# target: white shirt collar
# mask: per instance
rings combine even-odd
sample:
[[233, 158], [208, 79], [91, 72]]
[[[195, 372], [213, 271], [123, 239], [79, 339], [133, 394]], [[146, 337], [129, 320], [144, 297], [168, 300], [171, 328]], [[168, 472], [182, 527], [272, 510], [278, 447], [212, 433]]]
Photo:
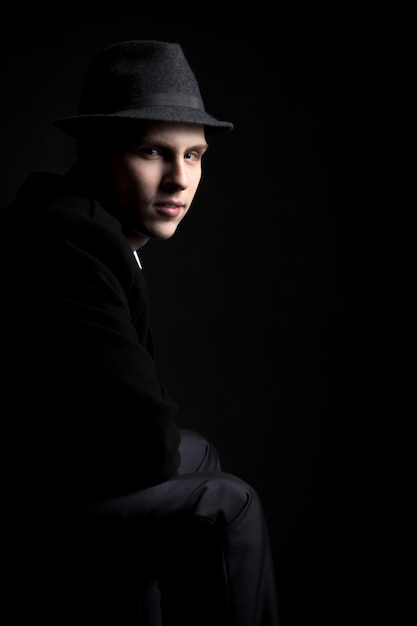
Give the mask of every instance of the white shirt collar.
[[133, 251], [134, 256], [137, 262], [140, 269], [144, 269], [142, 267], [142, 264], [139, 256], [137, 252], [138, 251]]

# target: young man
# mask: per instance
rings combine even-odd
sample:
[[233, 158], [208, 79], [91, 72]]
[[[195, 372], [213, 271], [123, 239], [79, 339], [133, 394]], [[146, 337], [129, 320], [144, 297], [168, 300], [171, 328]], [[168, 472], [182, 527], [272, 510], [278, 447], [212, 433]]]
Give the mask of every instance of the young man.
[[154, 624], [190, 626], [278, 626], [278, 613], [274, 567], [261, 504], [253, 488], [236, 477], [222, 472], [215, 448], [199, 434], [177, 427], [175, 403], [166, 393], [154, 364], [147, 288], [138, 252], [151, 238], [169, 239], [189, 210], [200, 181], [202, 164], [210, 133], [230, 130], [233, 126], [206, 113], [197, 82], [179, 44], [147, 40], [120, 42], [105, 49], [93, 60], [87, 72], [78, 115], [55, 122], [59, 128], [77, 138], [77, 161], [64, 176], [42, 173], [32, 175], [0, 217], [2, 266], [2, 342], [4, 363], [8, 364], [4, 382], [10, 521], [10, 583], [16, 617], [38, 617], [48, 624]]

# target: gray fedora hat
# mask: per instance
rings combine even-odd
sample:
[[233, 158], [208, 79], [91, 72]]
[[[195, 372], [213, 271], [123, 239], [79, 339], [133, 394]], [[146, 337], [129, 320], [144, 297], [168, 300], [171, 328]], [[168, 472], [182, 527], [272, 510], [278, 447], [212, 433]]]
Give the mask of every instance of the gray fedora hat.
[[109, 120], [154, 121], [163, 121], [200, 124], [206, 127], [207, 132], [220, 132], [230, 130], [234, 127], [231, 122], [219, 120], [206, 112], [196, 78], [185, 56], [180, 44], [153, 40], [132, 40], [112, 44], [100, 52], [90, 63], [84, 79], [78, 115], [56, 120], [53, 124], [68, 134], [76, 137]]

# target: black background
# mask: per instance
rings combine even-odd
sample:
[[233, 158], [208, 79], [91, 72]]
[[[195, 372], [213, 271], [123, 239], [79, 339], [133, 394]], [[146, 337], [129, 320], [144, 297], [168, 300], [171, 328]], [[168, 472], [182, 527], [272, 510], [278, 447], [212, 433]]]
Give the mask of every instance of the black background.
[[366, 555], [357, 548], [361, 541], [361, 491], [356, 483], [361, 456], [357, 385], [362, 354], [359, 349], [358, 219], [362, 208], [356, 185], [360, 160], [355, 142], [366, 74], [363, 58], [363, 21], [341, 10], [264, 9], [259, 5], [256, 12], [196, 3], [169, 9], [160, 5], [144, 9], [136, 2], [119, 1], [112, 6], [104, 2], [14, 3], [1, 9], [1, 86], [0, 205], [8, 203], [25, 177], [33, 170], [65, 171], [74, 159], [74, 142], [52, 126], [51, 120], [76, 112], [84, 69], [92, 56], [106, 45], [122, 39], [161, 39], [180, 42], [197, 76], [208, 112], [235, 123], [235, 131], [214, 137], [205, 162], [203, 178], [190, 214], [170, 242], [150, 242], [141, 255], [151, 291], [158, 362], [166, 385], [180, 405], [179, 424], [200, 430], [216, 444], [223, 460], [223, 469], [242, 477], [256, 487], [263, 501], [276, 561], [284, 626], [351, 624], [366, 576]]

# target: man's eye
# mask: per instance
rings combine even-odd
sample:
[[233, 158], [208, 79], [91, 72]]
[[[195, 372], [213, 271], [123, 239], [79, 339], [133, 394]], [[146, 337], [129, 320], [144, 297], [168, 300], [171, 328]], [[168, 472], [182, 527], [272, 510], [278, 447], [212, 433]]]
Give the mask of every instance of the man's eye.
[[159, 151], [155, 148], [146, 148], [142, 150], [142, 152], [143, 154], [151, 156], [155, 156], [159, 154]]
[[159, 155], [161, 153], [160, 152], [157, 148], [145, 146], [136, 146], [132, 148], [132, 153], [138, 156], [145, 158], [151, 158]]

